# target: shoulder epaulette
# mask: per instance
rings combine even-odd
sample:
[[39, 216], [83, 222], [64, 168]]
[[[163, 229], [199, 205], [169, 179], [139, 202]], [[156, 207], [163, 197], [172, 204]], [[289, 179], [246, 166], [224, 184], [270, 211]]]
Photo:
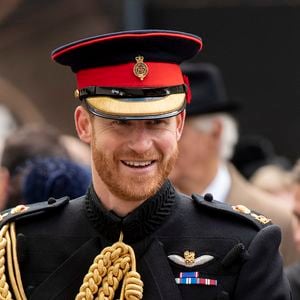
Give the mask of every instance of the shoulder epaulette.
[[14, 221], [20, 218], [21, 218], [39, 213], [43, 213], [49, 211], [51, 211], [64, 206], [69, 202], [70, 198], [68, 197], [62, 197], [64, 198], [57, 199], [53, 198], [49, 198], [49, 200], [45, 202], [41, 202], [33, 204], [27, 205], [19, 205], [13, 208], [5, 210], [6, 211], [1, 212], [0, 217], [0, 228], [1, 228], [6, 224]]
[[193, 193], [192, 198], [199, 206], [207, 208], [207, 209], [220, 211], [229, 215], [236, 217], [253, 225], [259, 230], [267, 226], [272, 224], [271, 220], [266, 217], [251, 210], [243, 205], [239, 205], [231, 206], [229, 204], [214, 200], [212, 194], [207, 194], [203, 197]]

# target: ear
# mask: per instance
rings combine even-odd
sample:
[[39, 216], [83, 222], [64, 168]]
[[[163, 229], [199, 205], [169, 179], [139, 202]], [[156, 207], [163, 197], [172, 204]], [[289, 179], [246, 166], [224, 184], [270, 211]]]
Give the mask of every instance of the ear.
[[186, 115], [186, 111], [184, 109], [180, 114], [176, 116], [176, 119], [177, 123], [176, 121], [177, 126], [176, 131], [176, 135], [177, 141], [179, 141], [181, 137], [183, 131], [185, 120]]
[[214, 121], [213, 125], [212, 136], [217, 140], [219, 140], [221, 137], [223, 129], [223, 124], [221, 120], [217, 118]]
[[89, 114], [85, 108], [81, 106], [78, 106], [75, 110], [74, 116], [76, 129], [79, 138], [84, 142], [88, 144], [90, 144], [92, 135], [92, 128], [91, 119]]

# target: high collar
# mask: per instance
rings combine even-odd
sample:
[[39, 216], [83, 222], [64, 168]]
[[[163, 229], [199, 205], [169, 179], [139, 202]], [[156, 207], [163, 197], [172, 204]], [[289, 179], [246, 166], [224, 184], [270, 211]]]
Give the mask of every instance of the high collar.
[[124, 235], [124, 242], [131, 243], [137, 242], [155, 231], [166, 219], [171, 213], [173, 205], [175, 202], [175, 190], [171, 183], [167, 180], [156, 194], [147, 200], [141, 205], [125, 217], [119, 217], [112, 211], [106, 210], [101, 202], [101, 200], [97, 195], [92, 185], [88, 191], [85, 203], [86, 214], [92, 224], [108, 241], [115, 242], [119, 239], [121, 229]]

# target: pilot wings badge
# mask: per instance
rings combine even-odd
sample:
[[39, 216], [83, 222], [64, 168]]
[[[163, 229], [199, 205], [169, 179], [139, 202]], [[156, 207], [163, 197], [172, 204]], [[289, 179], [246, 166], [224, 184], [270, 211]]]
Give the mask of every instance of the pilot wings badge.
[[201, 265], [203, 265], [208, 262], [214, 259], [214, 257], [210, 255], [202, 255], [198, 257], [195, 257], [195, 252], [186, 250], [185, 252], [184, 250], [184, 257], [175, 254], [171, 255], [168, 256], [169, 259], [175, 263], [179, 265], [184, 266], [189, 268]]

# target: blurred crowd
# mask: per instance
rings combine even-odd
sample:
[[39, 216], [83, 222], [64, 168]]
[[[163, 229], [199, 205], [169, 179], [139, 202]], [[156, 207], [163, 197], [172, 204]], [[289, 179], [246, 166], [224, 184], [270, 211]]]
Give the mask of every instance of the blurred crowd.
[[[294, 290], [299, 286], [300, 267], [297, 263], [300, 256], [300, 161], [292, 162], [287, 158], [277, 155], [271, 141], [262, 136], [239, 136], [238, 122], [236, 116], [242, 108], [240, 104], [229, 97], [220, 71], [216, 66], [208, 63], [185, 64], [182, 69], [189, 79], [192, 92], [192, 103], [187, 105], [187, 117], [184, 132], [179, 144], [179, 153], [177, 163], [171, 175], [171, 180], [179, 191], [188, 194], [196, 193], [202, 195], [209, 193], [218, 201], [227, 202], [234, 207], [246, 208], [272, 219], [272, 222], [280, 226], [282, 231], [282, 239], [281, 250], [285, 266], [289, 266], [287, 272]], [[73, 199], [86, 193], [91, 181], [90, 158], [89, 146], [80, 141], [77, 137], [64, 134], [51, 125], [40, 122], [36, 123], [22, 122], [16, 117], [16, 112], [2, 103], [0, 98], [0, 209], [4, 210], [21, 204], [25, 205], [47, 200], [52, 197], [58, 198], [67, 196]]]
[[91, 172], [89, 166], [90, 155], [88, 146], [75, 137], [62, 134], [54, 127], [41, 123], [19, 125], [13, 118], [13, 115], [6, 109], [6, 118], [1, 118], [2, 122], [6, 121], [2, 128], [1, 147], [0, 190], [0, 209], [2, 210], [13, 207], [20, 204], [30, 204], [42, 201], [46, 201], [51, 197], [60, 198], [68, 195], [71, 199], [81, 196], [86, 193], [91, 180]]

